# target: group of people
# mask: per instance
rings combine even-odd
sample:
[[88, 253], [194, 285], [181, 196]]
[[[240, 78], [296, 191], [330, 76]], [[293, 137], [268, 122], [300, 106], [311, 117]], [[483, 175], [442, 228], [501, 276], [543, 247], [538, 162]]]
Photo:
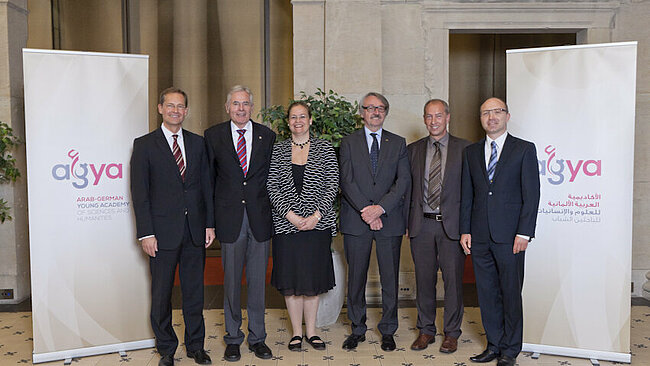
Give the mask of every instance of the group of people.
[[487, 338], [486, 351], [469, 359], [478, 363], [498, 359], [498, 366], [514, 365], [522, 346], [522, 292], [525, 248], [534, 235], [539, 194], [536, 151], [534, 144], [507, 134], [508, 106], [499, 98], [489, 98], [478, 111], [486, 137], [475, 144], [448, 134], [450, 110], [445, 100], [431, 99], [424, 106], [423, 120], [429, 135], [407, 146], [405, 139], [382, 128], [390, 106], [383, 94], [370, 92], [360, 100], [359, 111], [365, 126], [342, 140], [338, 159], [330, 142], [311, 136], [312, 117], [309, 104], [299, 100], [289, 105], [287, 117], [291, 138], [275, 144], [276, 134], [268, 128], [251, 120], [254, 96], [247, 87], [235, 86], [228, 93], [225, 108], [230, 120], [207, 129], [202, 137], [181, 128], [188, 111], [188, 95], [178, 88], [168, 88], [160, 93], [158, 111], [162, 117], [162, 127], [135, 140], [131, 162], [131, 186], [138, 238], [149, 257], [152, 283], [151, 321], [162, 366], [173, 365], [178, 340], [172, 327], [171, 294], [177, 264], [179, 268], [187, 355], [200, 365], [212, 363], [204, 347], [205, 328], [202, 314], [205, 249], [219, 239], [224, 273], [225, 361], [238, 361], [244, 338], [240, 300], [242, 276], [245, 268], [247, 288], [248, 347], [260, 359], [272, 358], [272, 352], [265, 342], [265, 283], [271, 238], [273, 262], [271, 284], [284, 296], [294, 334], [288, 343], [289, 350], [302, 350], [303, 340], [316, 350], [324, 350], [327, 344], [315, 333], [319, 296], [336, 286], [330, 246], [337, 229], [336, 201], [340, 189], [340, 223], [348, 269], [347, 306], [352, 333], [343, 341], [342, 349], [353, 350], [364, 340], [367, 331], [365, 289], [373, 241], [379, 266], [383, 311], [378, 326], [383, 351], [396, 350], [394, 335], [398, 327], [398, 280], [402, 235], [409, 235], [416, 276], [419, 334], [410, 349], [421, 350], [435, 342], [436, 290], [437, 271], [441, 268], [444, 285], [444, 337], [439, 351], [449, 354], [457, 350], [463, 314], [462, 278], [466, 253], [472, 255], [481, 315]]

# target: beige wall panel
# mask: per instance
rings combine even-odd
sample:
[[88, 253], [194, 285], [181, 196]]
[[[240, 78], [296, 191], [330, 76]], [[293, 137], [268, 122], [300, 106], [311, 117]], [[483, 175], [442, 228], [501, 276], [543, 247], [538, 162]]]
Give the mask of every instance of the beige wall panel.
[[424, 50], [422, 46], [424, 35], [421, 16], [421, 7], [416, 4], [393, 4], [382, 6], [382, 68], [383, 90], [388, 94], [413, 94], [420, 95], [424, 94]]
[[293, 68], [294, 72], [293, 85], [293, 91], [296, 96], [301, 91], [311, 94], [315, 92], [317, 88], [325, 88], [325, 7], [323, 1], [306, 1], [304, 2], [294, 2], [293, 7], [293, 43], [295, 47], [293, 50]]
[[281, 104], [286, 106], [293, 95], [293, 49], [292, 26], [292, 6], [290, 0], [278, 0], [270, 2], [270, 42], [269, 47], [270, 69], [270, 102], [272, 105]]
[[381, 44], [382, 40], [381, 17], [381, 8], [378, 0], [373, 1], [353, 1], [343, 2], [335, 1], [326, 3], [326, 24], [325, 31], [326, 35], [325, 56], [325, 88], [346, 94], [364, 94], [369, 91], [382, 92], [382, 53]]
[[263, 37], [263, 2], [256, 0], [221, 0], [217, 2], [209, 1], [209, 18], [214, 22], [209, 27], [208, 39], [209, 49], [209, 65], [208, 72], [210, 80], [210, 90], [209, 103], [213, 105], [208, 126], [225, 121], [228, 117], [224, 108], [227, 93], [232, 86], [241, 84], [249, 87], [253, 93], [255, 106], [252, 116], [254, 120], [258, 120], [257, 115], [264, 102], [262, 53]]
[[[18, 303], [30, 295], [29, 258], [29, 248], [27, 226], [26, 193], [26, 168], [25, 151], [24, 144], [12, 153], [16, 161], [16, 165], [23, 175], [16, 183], [0, 185], [0, 197], [4, 198], [12, 208], [11, 213], [13, 220], [2, 223], [0, 233], [0, 288], [14, 289], [14, 300], [0, 300], [0, 303]], [[14, 130], [14, 134], [24, 141], [24, 112], [22, 50], [27, 44], [28, 25], [26, 0], [0, 1], [0, 121], [6, 123]]]
[[210, 125], [208, 113], [208, 80], [207, 76], [208, 72], [207, 13], [207, 0], [194, 0], [190, 2], [183, 0], [174, 0], [173, 65], [174, 74], [173, 79], [175, 86], [181, 88], [188, 94], [189, 102], [189, 112], [183, 125], [185, 129], [200, 134]]
[[638, 41], [637, 56], [637, 85], [635, 143], [634, 190], [634, 208], [632, 270], [644, 269], [650, 271], [650, 227], [648, 223], [648, 215], [650, 208], [650, 162], [647, 158], [650, 154], [650, 70], [648, 66], [650, 62], [650, 30], [647, 25], [647, 21], [650, 17], [650, 2], [645, 2], [623, 3], [617, 18], [617, 26], [613, 32], [613, 41]]
[[28, 37], [27, 48], [52, 49], [53, 45], [52, 34], [52, 25], [51, 0], [29, 0], [27, 3], [29, 12], [28, 17]]
[[139, 21], [138, 34], [134, 36], [139, 38], [139, 49], [134, 51], [137, 53], [149, 55], [149, 82], [148, 87], [149, 96], [148, 100], [149, 106], [149, 129], [152, 130], [159, 127], [157, 107], [157, 103], [159, 91], [158, 68], [158, 24], [158, 0], [139, 0], [139, 14], [138, 23]]
[[123, 53], [122, 33], [122, 4], [120, 0], [60, 0], [61, 44], [61, 49], [70, 50]]

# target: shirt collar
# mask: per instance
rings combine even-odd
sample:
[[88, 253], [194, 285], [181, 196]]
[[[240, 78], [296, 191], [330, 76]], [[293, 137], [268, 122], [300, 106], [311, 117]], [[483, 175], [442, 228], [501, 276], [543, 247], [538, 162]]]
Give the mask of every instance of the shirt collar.
[[441, 146], [447, 146], [449, 139], [449, 134], [447, 131], [443, 137], [438, 140], [429, 135], [429, 144], [433, 146], [433, 144], [437, 141], [438, 141]]
[[[231, 119], [230, 123], [231, 129], [232, 134], [237, 133], [236, 131], [240, 129]], [[252, 131], [252, 123], [250, 119], [245, 126], [244, 125], [244, 129], [246, 130], [246, 132]]]
[[507, 131], [500, 136], [493, 140], [488, 136], [486, 134], [486, 146], [490, 146], [492, 141], [495, 141], [499, 149], [503, 148], [505, 140], [508, 134]]
[[364, 127], [364, 131], [367, 138], [372, 138], [371, 133], [376, 133], [378, 139], [381, 139], [382, 134], [383, 130], [383, 127], [378, 129], [377, 131], [373, 132], [370, 130], [365, 126]]
[[177, 134], [182, 140], [183, 132], [182, 126], [177, 133], [172, 132], [165, 127], [164, 124], [161, 124], [161, 129], [166, 139], [169, 140], [173, 138], [172, 136], [175, 134]]

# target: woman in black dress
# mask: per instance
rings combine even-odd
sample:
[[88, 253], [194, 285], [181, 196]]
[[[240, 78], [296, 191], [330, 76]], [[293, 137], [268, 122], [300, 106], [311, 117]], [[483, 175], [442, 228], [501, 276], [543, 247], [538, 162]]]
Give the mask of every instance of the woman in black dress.
[[302, 327], [303, 314], [306, 325], [305, 338], [315, 349], [321, 350], [325, 349], [325, 343], [315, 334], [319, 295], [332, 289], [335, 285], [332, 258], [330, 249], [331, 239], [336, 233], [336, 213], [334, 207], [339, 185], [338, 165], [333, 147], [328, 141], [310, 137], [309, 128], [312, 122], [309, 106], [305, 102], [297, 101], [290, 105], [288, 111], [289, 128], [292, 134], [291, 138], [278, 143], [274, 146], [267, 186], [273, 210], [274, 234], [272, 243], [273, 267], [271, 283], [284, 295], [293, 330], [293, 336], [288, 345], [289, 350], [296, 351], [301, 349], [303, 336]]

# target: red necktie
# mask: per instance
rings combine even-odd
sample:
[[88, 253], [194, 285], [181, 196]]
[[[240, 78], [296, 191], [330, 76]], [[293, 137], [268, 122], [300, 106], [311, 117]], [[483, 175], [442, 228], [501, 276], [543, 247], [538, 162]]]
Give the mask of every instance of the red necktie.
[[237, 147], [236, 152], [245, 177], [247, 173], [247, 166], [246, 145], [246, 141], [244, 135], [246, 131], [245, 129], [240, 129], [236, 131], [240, 134], [237, 143]]
[[182, 154], [179, 145], [177, 141], [178, 136], [177, 134], [173, 134], [173, 140], [174, 138], [172, 149], [173, 155], [176, 161], [177, 166], [178, 166], [181, 177], [184, 182], [185, 179], [185, 173], [186, 169]]

